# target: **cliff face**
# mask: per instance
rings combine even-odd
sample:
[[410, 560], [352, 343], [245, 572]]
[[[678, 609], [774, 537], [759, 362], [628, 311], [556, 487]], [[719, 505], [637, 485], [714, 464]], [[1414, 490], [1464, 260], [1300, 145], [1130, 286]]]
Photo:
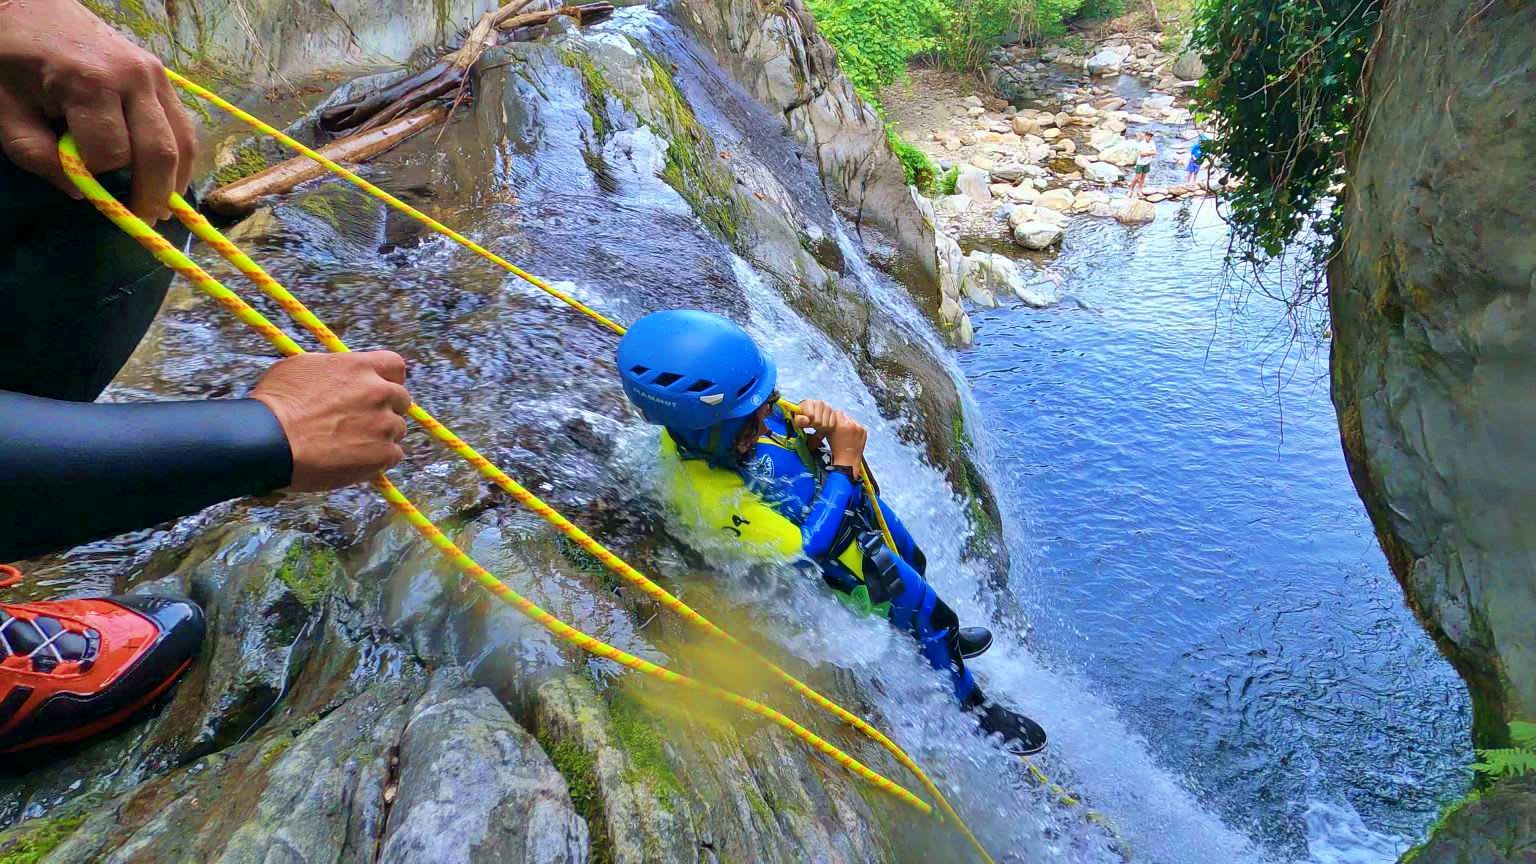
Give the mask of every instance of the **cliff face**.
[[1413, 608], [1467, 682], [1474, 701], [1474, 736], [1483, 747], [1506, 741], [1508, 719], [1536, 717], [1536, 429], [1536, 209], [1536, 11], [1530, 4], [1462, 4], [1409, 0], [1387, 4], [1381, 37], [1368, 77], [1363, 132], [1351, 157], [1348, 204], [1341, 251], [1329, 269], [1333, 323], [1333, 393], [1350, 468], [1391, 564]]
[[[1458, 4], [1408, 0], [1388, 4], [1369, 76], [1362, 132], [1350, 157], [1347, 211], [1341, 248], [1329, 271], [1333, 326], [1332, 389], [1350, 470], [1410, 605], [1468, 684], [1474, 707], [1474, 739], [1482, 747], [1506, 746], [1510, 719], [1536, 717], [1536, 434], [1536, 203], [1536, 8], [1528, 4]], [[1416, 862], [1521, 862], [1536, 841], [1536, 810], [1529, 781], [1505, 781], [1448, 817], [1425, 846], [1404, 858]]]

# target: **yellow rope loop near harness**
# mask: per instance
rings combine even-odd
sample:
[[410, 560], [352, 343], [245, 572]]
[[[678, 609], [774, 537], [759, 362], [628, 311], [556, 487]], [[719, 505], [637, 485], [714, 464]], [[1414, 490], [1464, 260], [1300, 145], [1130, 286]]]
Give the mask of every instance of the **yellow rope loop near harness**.
[[[773, 722], [877, 788], [928, 815], [933, 813], [930, 805], [900, 785], [889, 780], [773, 708], [727, 690], [704, 683], [622, 651], [568, 625], [510, 588], [464, 553], [407, 499], [382, 473], [372, 482], [389, 504], [462, 573], [558, 637], [590, 653], [618, 663], [659, 680], [696, 690]], [[72, 181], [101, 213], [152, 253], [160, 261], [185, 278], [264, 337], [287, 357], [303, 353], [303, 347], [183, 254], [118, 201], [92, 177], [80, 157], [72, 136], [64, 135], [59, 146], [62, 167]], [[185, 210], [185, 201], [174, 202]]]

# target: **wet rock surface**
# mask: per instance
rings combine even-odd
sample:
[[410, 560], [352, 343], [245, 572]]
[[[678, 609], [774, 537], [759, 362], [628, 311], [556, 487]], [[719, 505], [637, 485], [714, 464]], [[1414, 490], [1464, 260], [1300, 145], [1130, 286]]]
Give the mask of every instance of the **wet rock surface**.
[[1536, 848], [1536, 776], [1503, 781], [1447, 815], [1428, 841], [1408, 854], [1402, 861], [1409, 864], [1526, 864]]
[[[1455, 11], [1425, 2], [1396, 5], [1384, 18], [1383, 50], [1368, 82], [1370, 127], [1351, 158], [1343, 245], [1328, 270], [1333, 327], [1332, 385], [1346, 457], [1395, 574], [1413, 607], [1469, 686], [1474, 706], [1474, 737], [1480, 746], [1506, 746], [1508, 720], [1536, 717], [1536, 643], [1529, 637], [1536, 614], [1536, 531], [1530, 518], [1536, 507], [1536, 442], [1528, 433], [1536, 369], [1530, 361], [1536, 340], [1525, 310], [1536, 287], [1529, 191], [1536, 183], [1536, 129], [1530, 122], [1536, 90], [1491, 90], [1487, 82], [1532, 74], [1536, 9], [1507, 9], [1452, 28]], [[1476, 58], [1439, 74], [1420, 54]], [[1436, 36], [1408, 52], [1400, 34], [1432, 31]]]

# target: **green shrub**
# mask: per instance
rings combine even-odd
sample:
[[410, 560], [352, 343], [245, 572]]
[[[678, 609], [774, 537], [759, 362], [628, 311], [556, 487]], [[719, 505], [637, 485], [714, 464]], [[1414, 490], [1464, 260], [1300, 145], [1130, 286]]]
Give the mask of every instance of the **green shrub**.
[[930, 195], [934, 194], [938, 173], [936, 167], [925, 153], [896, 134], [895, 130], [887, 126], [887, 137], [891, 147], [903, 166], [908, 184], [916, 186], [923, 194]]
[[960, 170], [958, 166], [953, 166], [942, 174], [939, 184], [940, 192], [944, 195], [952, 195], [957, 194], [957, 187], [959, 172]]
[[1125, 13], [1125, 8], [1123, 0], [1084, 0], [1078, 11], [1078, 17], [1091, 20], [1115, 18]]
[[903, 78], [908, 59], [918, 54], [934, 54], [948, 69], [975, 70], [1006, 33], [1016, 30], [1025, 41], [1038, 42], [1063, 36], [1066, 21], [1088, 3], [1104, 14], [1117, 14], [1124, 0], [807, 0], [820, 30], [838, 52], [840, 65], [859, 94], [874, 105], [879, 88]]
[[836, 49], [842, 69], [860, 95], [872, 104], [877, 103], [878, 89], [904, 76], [907, 60], [913, 55], [934, 49], [947, 12], [940, 0], [809, 0], [808, 5], [816, 19], [819, 30]]

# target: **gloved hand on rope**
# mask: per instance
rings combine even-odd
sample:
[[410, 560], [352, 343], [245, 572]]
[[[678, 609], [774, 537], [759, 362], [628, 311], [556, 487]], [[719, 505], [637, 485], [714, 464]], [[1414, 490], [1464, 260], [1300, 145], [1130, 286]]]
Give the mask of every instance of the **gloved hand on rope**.
[[57, 152], [60, 122], [74, 133], [87, 166], [96, 173], [131, 167], [133, 179], [130, 209], [146, 220], [168, 219], [170, 194], [188, 187], [197, 150], [196, 131], [157, 57], [125, 38], [75, 0], [0, 0], [0, 150], [15, 165], [41, 176], [70, 197], [80, 199], [80, 192], [64, 177]]

